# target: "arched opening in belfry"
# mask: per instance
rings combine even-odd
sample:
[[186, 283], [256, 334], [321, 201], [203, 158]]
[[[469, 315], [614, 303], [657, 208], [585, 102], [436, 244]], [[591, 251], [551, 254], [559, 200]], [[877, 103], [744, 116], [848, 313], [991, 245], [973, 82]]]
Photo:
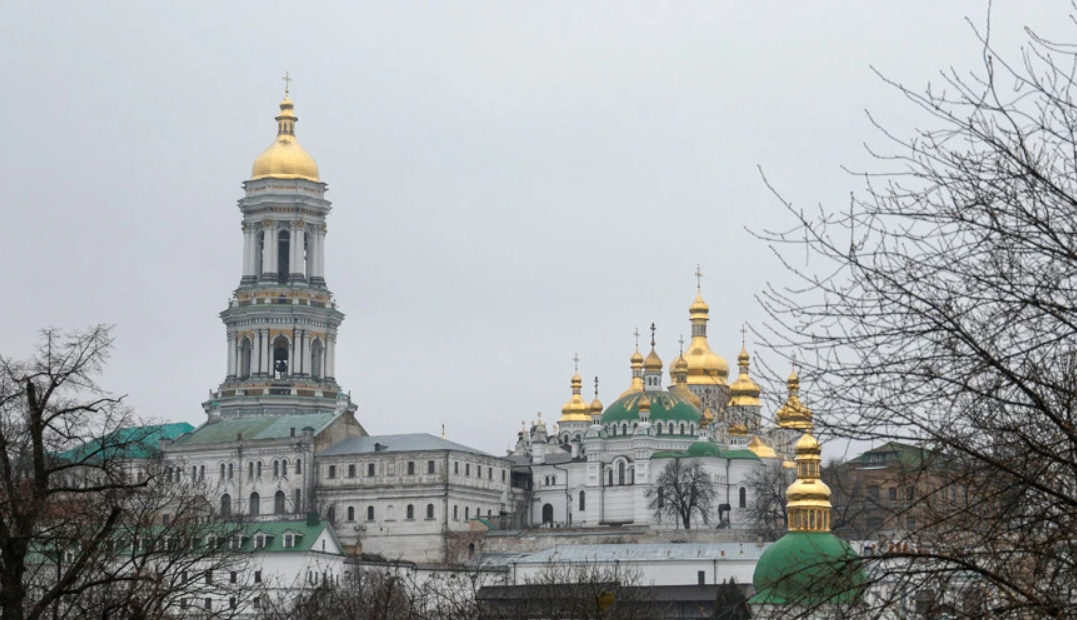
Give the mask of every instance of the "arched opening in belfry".
[[258, 231], [257, 238], [257, 250], [255, 253], [255, 268], [254, 272], [258, 277], [262, 276], [264, 269], [264, 252], [266, 235], [269, 234], [268, 230]]
[[548, 503], [543, 505], [542, 512], [542, 524], [552, 524], [554, 519], [553, 512], [553, 506]]
[[290, 247], [290, 232], [283, 230], [278, 233], [278, 278], [280, 282], [286, 282], [290, 271], [289, 253]]
[[251, 371], [252, 341], [245, 335], [241, 340], [239, 346], [239, 356], [238, 375], [240, 379], [249, 379]]
[[316, 338], [311, 342], [311, 379], [318, 380], [322, 379], [323, 371], [324, 346], [322, 344], [321, 340]]
[[273, 363], [274, 375], [277, 379], [286, 377], [289, 371], [289, 341], [283, 336], [278, 336], [273, 342]]
[[313, 272], [312, 247], [309, 229], [308, 232], [303, 239], [303, 264], [305, 268], [304, 271], [308, 281], [312, 278], [314, 274]]

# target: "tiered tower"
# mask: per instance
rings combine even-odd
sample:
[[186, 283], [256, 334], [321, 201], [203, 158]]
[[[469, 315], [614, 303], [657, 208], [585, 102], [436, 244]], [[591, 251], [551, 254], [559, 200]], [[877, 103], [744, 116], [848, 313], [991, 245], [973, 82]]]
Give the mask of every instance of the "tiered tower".
[[320, 180], [316, 163], [296, 139], [294, 106], [286, 89], [277, 120], [277, 135], [273, 143], [255, 159], [250, 180], [244, 182], [245, 196], [239, 200], [243, 235], [242, 276], [227, 309], [220, 314], [227, 331], [227, 374], [219, 388], [203, 406], [211, 421], [220, 417], [242, 417], [354, 411], [354, 406], [335, 380], [335, 349], [338, 329], [345, 316], [336, 308], [325, 279], [326, 218], [332, 205], [324, 196], [328, 186]]

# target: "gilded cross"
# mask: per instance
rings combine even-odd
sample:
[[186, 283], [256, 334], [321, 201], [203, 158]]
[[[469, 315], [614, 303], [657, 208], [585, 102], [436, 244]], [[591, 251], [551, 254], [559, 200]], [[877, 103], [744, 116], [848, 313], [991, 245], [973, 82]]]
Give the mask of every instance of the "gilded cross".
[[655, 323], [652, 322], [650, 329], [651, 329], [651, 342], [652, 350], [655, 346], [655, 336], [656, 328]]
[[680, 352], [683, 356], [684, 339], [682, 333], [679, 338]]
[[286, 75], [281, 78], [286, 84], [285, 92], [286, 98], [290, 91], [290, 83], [292, 80], [289, 75], [289, 72], [286, 71]]
[[635, 338], [636, 349], [637, 347], [637, 350], [639, 345], [638, 342], [640, 334], [640, 333], [637, 326], [634, 331], [633, 334]]
[[580, 360], [579, 359], [578, 353], [579, 352], [575, 353], [573, 359], [574, 363], [575, 371], [578, 372], [578, 364]]
[[599, 379], [597, 375], [594, 379], [594, 383], [595, 389], [594, 387], [595, 393], [595, 398], [597, 399], [598, 397]]
[[745, 345], [746, 339], [746, 324], [742, 324], [741, 331], [740, 329], [742, 336], [742, 347], [746, 346]]
[[703, 275], [700, 264], [697, 264], [697, 269], [695, 273], [697, 280], [697, 292], [701, 292], [701, 279]]

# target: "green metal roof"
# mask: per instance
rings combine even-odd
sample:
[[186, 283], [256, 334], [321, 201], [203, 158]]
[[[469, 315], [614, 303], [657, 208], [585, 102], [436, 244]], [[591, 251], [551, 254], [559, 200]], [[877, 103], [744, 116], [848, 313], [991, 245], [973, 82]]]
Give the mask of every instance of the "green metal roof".
[[748, 602], [752, 604], [793, 605], [811, 607], [823, 604], [856, 603], [862, 596], [867, 580], [857, 554], [847, 542], [829, 532], [790, 532], [768, 547], [757, 562], [753, 578], [756, 593]]
[[277, 416], [265, 416], [246, 418], [226, 418], [213, 422], [208, 422], [191, 433], [182, 437], [175, 444], [181, 446], [235, 441], [240, 438], [244, 440], [258, 440], [286, 438], [292, 436], [292, 429], [295, 429], [295, 435], [299, 436], [306, 427], [313, 428], [316, 434], [323, 430], [338, 417], [344, 414], [331, 413], [303, 414]]
[[158, 439], [174, 439], [195, 429], [191, 424], [185, 422], [173, 423], [121, 428], [107, 434], [101, 438], [86, 442], [76, 448], [57, 454], [58, 458], [71, 461], [92, 463], [112, 459], [152, 459], [158, 456]]
[[903, 467], [911, 469], [919, 469], [938, 458], [939, 454], [929, 449], [893, 441], [867, 451], [848, 461], [848, 463], [862, 466], [879, 465], [886, 465], [893, 462], [897, 462]]
[[673, 422], [699, 423], [702, 416], [700, 410], [679, 394], [666, 391], [651, 391], [647, 392], [636, 392], [623, 396], [608, 407], [603, 414], [603, 423], [608, 423], [639, 420], [639, 402], [645, 393], [650, 401], [650, 411], [649, 418], [652, 424], [658, 421]]
[[745, 449], [731, 450], [724, 449], [718, 444], [711, 441], [703, 440], [694, 443], [685, 451], [667, 451], [657, 452], [652, 455], [650, 459], [689, 458], [721, 458], [729, 460], [759, 460], [758, 456], [750, 450]]

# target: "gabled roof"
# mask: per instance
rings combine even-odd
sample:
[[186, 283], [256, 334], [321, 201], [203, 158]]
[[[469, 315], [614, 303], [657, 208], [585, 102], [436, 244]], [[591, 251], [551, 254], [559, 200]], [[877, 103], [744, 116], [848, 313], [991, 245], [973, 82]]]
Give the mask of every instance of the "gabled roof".
[[906, 468], [917, 469], [939, 457], [939, 453], [917, 446], [892, 441], [867, 451], [848, 461], [849, 464], [861, 466], [884, 466], [895, 462]]
[[163, 439], [174, 439], [195, 429], [191, 424], [184, 422], [138, 426], [117, 429], [100, 438], [88, 441], [73, 449], [57, 454], [58, 458], [71, 461], [92, 463], [110, 459], [153, 459], [158, 455], [158, 440]]
[[412, 451], [426, 451], [449, 450], [469, 453], [481, 456], [493, 456], [479, 450], [425, 433], [387, 435], [347, 438], [320, 452], [318, 456], [350, 455], [380, 453], [388, 453]]
[[297, 438], [305, 427], [313, 428], [315, 436], [327, 427], [344, 413], [313, 413], [276, 416], [264, 416], [245, 418], [227, 418], [207, 423], [176, 441], [174, 445], [181, 446], [212, 443], [232, 442], [238, 440], [259, 440], [289, 438], [294, 428]]

